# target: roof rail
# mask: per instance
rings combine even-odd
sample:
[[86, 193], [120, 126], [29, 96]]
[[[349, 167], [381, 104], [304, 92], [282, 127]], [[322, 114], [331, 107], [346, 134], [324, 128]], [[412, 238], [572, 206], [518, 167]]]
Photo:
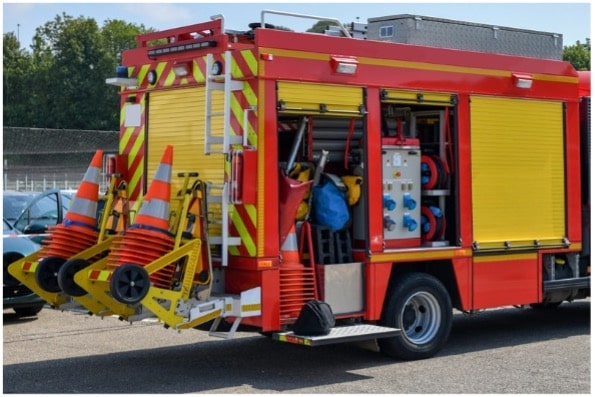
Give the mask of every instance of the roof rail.
[[343, 25], [338, 19], [334, 18], [325, 17], [303, 14], [286, 12], [282, 11], [267, 10], [263, 10], [261, 13], [261, 27], [265, 28], [265, 14], [272, 14], [302, 18], [313, 19], [323, 21], [329, 20], [328, 21], [336, 22], [339, 28], [345, 36], [351, 38], [351, 34], [345, 29]]

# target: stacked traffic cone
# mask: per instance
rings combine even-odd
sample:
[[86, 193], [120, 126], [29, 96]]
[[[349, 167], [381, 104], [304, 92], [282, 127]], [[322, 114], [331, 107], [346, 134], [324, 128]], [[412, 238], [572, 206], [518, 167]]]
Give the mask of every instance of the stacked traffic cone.
[[79, 253], [97, 243], [98, 236], [97, 223], [97, 211], [100, 176], [103, 158], [103, 150], [97, 150], [73, 199], [62, 223], [49, 230], [49, 236], [43, 242], [42, 248], [38, 254], [38, 258], [56, 256], [65, 259]]
[[[136, 264], [145, 266], [173, 250], [174, 240], [169, 231], [170, 201], [171, 191], [171, 175], [173, 151], [173, 146], [167, 145], [160, 164], [145, 196], [139, 212], [135, 218], [135, 223], [126, 229], [124, 233], [114, 240], [106, 265], [112, 270], [123, 264]], [[175, 264], [171, 264], [149, 276], [154, 287], [170, 289], [175, 269]]]
[[293, 319], [297, 318], [302, 307], [307, 301], [315, 299], [316, 295], [315, 290], [315, 281], [313, 269], [306, 267], [301, 263], [295, 224], [293, 224], [281, 248], [280, 281], [280, 312], [282, 321], [289, 322]]

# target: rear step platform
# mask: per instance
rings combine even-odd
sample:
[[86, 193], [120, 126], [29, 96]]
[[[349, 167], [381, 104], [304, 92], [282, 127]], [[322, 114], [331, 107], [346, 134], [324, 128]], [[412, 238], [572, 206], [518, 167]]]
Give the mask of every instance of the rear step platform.
[[359, 324], [355, 325], [343, 326], [332, 328], [328, 335], [314, 336], [297, 335], [292, 332], [279, 332], [272, 335], [273, 339], [278, 341], [309, 346], [318, 346], [325, 345], [348, 342], [364, 341], [366, 340], [396, 336], [401, 330], [399, 329], [368, 324]]

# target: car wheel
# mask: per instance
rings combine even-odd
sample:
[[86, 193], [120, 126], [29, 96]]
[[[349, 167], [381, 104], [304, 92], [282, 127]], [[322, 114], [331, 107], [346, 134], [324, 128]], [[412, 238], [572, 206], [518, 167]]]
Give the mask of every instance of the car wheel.
[[15, 252], [7, 252], [3, 254], [3, 282], [4, 286], [9, 287], [15, 287], [21, 283], [11, 275], [9, 274], [8, 269], [9, 265], [24, 257], [21, 253]]

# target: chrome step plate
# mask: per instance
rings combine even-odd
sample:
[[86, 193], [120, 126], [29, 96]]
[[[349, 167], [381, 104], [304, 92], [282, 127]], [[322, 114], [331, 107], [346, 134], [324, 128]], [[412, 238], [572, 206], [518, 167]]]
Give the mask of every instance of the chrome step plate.
[[401, 331], [399, 329], [368, 324], [361, 324], [357, 325], [343, 326], [332, 328], [328, 335], [316, 336], [311, 336], [297, 335], [292, 332], [281, 332], [273, 334], [273, 339], [278, 341], [309, 346], [318, 346], [339, 343], [361, 341], [395, 336]]

